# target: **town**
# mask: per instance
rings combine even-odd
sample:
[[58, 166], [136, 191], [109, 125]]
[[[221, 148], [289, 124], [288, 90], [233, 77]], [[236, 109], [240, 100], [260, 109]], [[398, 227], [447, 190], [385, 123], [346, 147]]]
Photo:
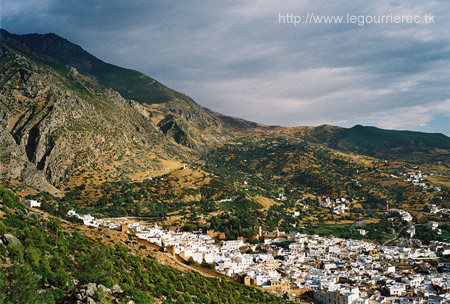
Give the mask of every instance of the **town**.
[[291, 300], [306, 299], [324, 304], [389, 303], [435, 304], [448, 303], [450, 299], [450, 243], [432, 241], [430, 245], [424, 246], [418, 240], [397, 243], [393, 246], [385, 246], [359, 240], [342, 239], [331, 236], [325, 237], [289, 232], [265, 231], [259, 226], [255, 227], [256, 241], [246, 242], [242, 237], [235, 240], [226, 240], [224, 235], [213, 231], [184, 232], [174, 227], [166, 230], [156, 225], [148, 227], [138, 222], [129, 222], [127, 218], [113, 219], [96, 219], [91, 216], [79, 216], [75, 211], [70, 211], [70, 215], [83, 219], [86, 225], [108, 228], [134, 234], [139, 239], [155, 245], [169, 255], [177, 256], [187, 262], [199, 265], [212, 265], [216, 272], [235, 279], [244, 284], [289, 297]]

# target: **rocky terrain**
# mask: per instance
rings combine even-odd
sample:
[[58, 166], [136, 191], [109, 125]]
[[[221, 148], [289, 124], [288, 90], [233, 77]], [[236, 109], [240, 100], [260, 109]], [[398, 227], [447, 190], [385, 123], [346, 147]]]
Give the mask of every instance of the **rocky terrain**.
[[[231, 132], [224, 128], [213, 112], [203, 108], [181, 93], [173, 94], [174, 98], [162, 104], [150, 104], [124, 99], [118, 92], [99, 83], [94, 76], [81, 74], [76, 67], [64, 65], [46, 55], [38, 54], [3, 31], [1, 50], [1, 64], [0, 115], [1, 171], [4, 177], [20, 180], [26, 184], [42, 190], [53, 192], [71, 183], [73, 175], [88, 173], [97, 175], [101, 179], [123, 178], [127, 173], [149, 172], [163, 168], [161, 160], [183, 161], [213, 145], [232, 137]], [[74, 64], [84, 71], [83, 66]]]
[[391, 131], [359, 126], [348, 129], [331, 126], [287, 128], [261, 125], [214, 112], [199, 105], [186, 95], [175, 91], [142, 73], [106, 63], [65, 39], [54, 34], [39, 34], [15, 35], [1, 29], [0, 118], [0, 173], [2, 178], [18, 181], [33, 188], [54, 193], [80, 185], [82, 178], [89, 177], [92, 184], [100, 184], [106, 181], [125, 180], [139, 180], [173, 171], [187, 163], [199, 162], [211, 149], [247, 136], [280, 137], [299, 139], [345, 151], [381, 157], [406, 156], [414, 152], [415, 158], [420, 159], [426, 155], [441, 161], [449, 158], [450, 139], [442, 134], [429, 134], [414, 132]]

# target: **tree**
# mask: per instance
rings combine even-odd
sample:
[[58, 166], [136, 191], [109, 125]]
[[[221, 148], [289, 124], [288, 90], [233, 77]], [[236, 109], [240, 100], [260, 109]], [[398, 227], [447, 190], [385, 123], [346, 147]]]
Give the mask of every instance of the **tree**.
[[25, 249], [25, 255], [26, 259], [30, 265], [34, 268], [36, 268], [39, 266], [40, 256], [40, 250], [34, 247], [30, 246]]
[[31, 233], [31, 237], [34, 245], [38, 247], [42, 247], [43, 246], [45, 241], [44, 239], [44, 235], [40, 229], [36, 227], [32, 229]]
[[54, 279], [54, 282], [58, 287], [62, 288], [66, 287], [69, 277], [68, 273], [62, 268], [58, 268], [56, 271]]
[[7, 229], [6, 225], [1, 221], [0, 222], [0, 235], [4, 235], [6, 233]]
[[9, 253], [12, 260], [17, 263], [22, 263], [24, 260], [24, 249], [22, 245], [17, 245], [9, 244], [7, 247]]
[[113, 266], [110, 260], [110, 255], [107, 247], [97, 244], [92, 249], [87, 256], [84, 257], [80, 263], [81, 267], [81, 276], [84, 283], [94, 282], [108, 286], [112, 285], [111, 273], [113, 268]]
[[9, 273], [7, 277], [7, 281], [9, 286], [5, 295], [5, 303], [43, 303], [40, 300], [40, 295], [37, 291], [39, 279], [37, 275], [33, 273], [29, 266], [23, 266], [15, 265], [11, 267], [11, 268]]

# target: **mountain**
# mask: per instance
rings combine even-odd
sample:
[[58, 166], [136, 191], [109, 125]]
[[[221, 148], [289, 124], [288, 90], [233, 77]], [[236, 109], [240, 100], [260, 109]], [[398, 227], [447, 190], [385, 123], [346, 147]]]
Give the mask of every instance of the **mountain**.
[[[94, 179], [134, 178], [138, 173], [142, 173], [141, 178], [171, 167], [188, 159], [211, 146], [233, 137], [230, 122], [219, 119], [220, 115], [200, 106], [187, 96], [169, 89], [141, 73], [108, 64], [89, 54], [79, 47], [54, 34], [40, 35], [14, 35], [1, 30], [1, 63], [0, 116], [1, 120], [2, 170], [6, 176], [23, 181], [28, 185], [49, 191], [70, 184], [74, 175], [92, 175]], [[122, 96], [138, 99], [127, 99]]]
[[168, 88], [157, 81], [140, 72], [119, 67], [118, 66], [106, 63], [87, 52], [79, 46], [53, 33], [43, 35], [37, 34], [15, 35], [1, 29], [1, 37], [11, 39], [21, 43], [34, 53], [50, 61], [76, 68], [78, 72], [88, 76], [92, 76], [102, 85], [113, 89], [121, 94], [126, 99], [131, 99], [143, 103], [153, 104], [154, 103], [162, 103], [179, 98], [180, 100], [187, 97], [183, 94], [175, 91]]
[[170, 172], [188, 163], [200, 162], [205, 154], [223, 144], [236, 142], [240, 138], [251, 136], [271, 138], [282, 137], [326, 146], [343, 151], [375, 156], [409, 157], [410, 153], [415, 152], [419, 160], [423, 155], [446, 155], [450, 147], [450, 139], [442, 134], [430, 134], [415, 132], [384, 130], [372, 127], [355, 126], [349, 129], [331, 126], [285, 128], [277, 126], [266, 126], [217, 113], [199, 105], [186, 95], [171, 89], [139, 72], [109, 64], [88, 53], [79, 46], [55, 34], [38, 34], [16, 35], [0, 29], [1, 48], [0, 103], [0, 174], [38, 189], [53, 192], [77, 186], [87, 181], [92, 184], [100, 184], [106, 181], [125, 180], [143, 180], [149, 177]]
[[410, 155], [410, 153], [428, 153], [437, 149], [450, 150], [450, 138], [440, 133], [428, 133], [408, 131], [386, 130], [374, 127], [357, 125], [348, 129], [342, 129], [334, 133], [328, 140], [329, 146], [333, 148], [373, 156], [384, 156], [391, 155], [392, 157], [404, 155]]
[[92, 168], [93, 163], [117, 162], [116, 169], [127, 162], [119, 160], [125, 158], [141, 158], [144, 168], [151, 167], [151, 154], [163, 150], [166, 141], [161, 131], [151, 120], [143, 107], [138, 103], [125, 100], [116, 92], [101, 85], [93, 79], [80, 74], [75, 68], [48, 61], [35, 55], [24, 47], [2, 36], [1, 55], [2, 72], [1, 79], [1, 133], [2, 147], [3, 171], [9, 172], [12, 178], [23, 179], [27, 184], [46, 189], [50, 187], [45, 182], [56, 187], [63, 183], [69, 171], [73, 175], [77, 169], [87, 167]]

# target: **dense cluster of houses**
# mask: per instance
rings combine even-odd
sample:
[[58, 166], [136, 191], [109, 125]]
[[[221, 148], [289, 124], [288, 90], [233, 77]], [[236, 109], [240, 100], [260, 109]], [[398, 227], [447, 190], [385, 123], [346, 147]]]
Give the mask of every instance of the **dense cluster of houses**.
[[[263, 232], [261, 227], [255, 227], [255, 232], [260, 240], [260, 244], [248, 244], [243, 239], [233, 240], [221, 240], [213, 239], [219, 234], [209, 231], [205, 234], [179, 231], [175, 229], [165, 230], [157, 226], [151, 228], [142, 226], [137, 222], [126, 226], [134, 231], [137, 238], [156, 244], [171, 254], [200, 263], [204, 262], [216, 264], [216, 271], [229, 276], [239, 278], [244, 284], [254, 286], [283, 295], [294, 297], [306, 293], [322, 304], [370, 304], [383, 303], [438, 304], [450, 302], [450, 243], [434, 242], [429, 246], [409, 246], [404, 244], [395, 246], [383, 246], [363, 241], [301, 234], [292, 232], [287, 234], [279, 231]], [[104, 220], [101, 224], [112, 229], [117, 229], [118, 225]]]
[[[264, 288], [273, 289], [290, 294], [296, 294], [307, 291], [312, 291], [316, 300], [325, 304], [393, 302], [424, 303], [441, 303], [450, 300], [450, 277], [448, 273], [441, 274], [432, 270], [429, 260], [440, 261], [437, 252], [442, 253], [444, 248], [450, 248], [450, 244], [435, 244], [429, 247], [385, 247], [362, 241], [338, 239], [333, 237], [323, 237], [290, 233], [289, 238], [290, 244], [288, 249], [283, 249], [273, 244], [266, 248], [268, 254], [262, 254], [253, 255], [253, 262], [242, 270], [231, 265], [228, 270], [233, 269], [237, 275], [245, 274], [247, 282]], [[441, 263], [444, 270], [449, 268], [449, 263]]]
[[418, 186], [422, 188], [426, 188], [427, 187], [425, 182], [427, 175], [422, 173], [421, 171], [413, 171], [405, 174], [404, 175], [406, 178], [403, 180], [406, 182], [412, 183], [413, 185]]

